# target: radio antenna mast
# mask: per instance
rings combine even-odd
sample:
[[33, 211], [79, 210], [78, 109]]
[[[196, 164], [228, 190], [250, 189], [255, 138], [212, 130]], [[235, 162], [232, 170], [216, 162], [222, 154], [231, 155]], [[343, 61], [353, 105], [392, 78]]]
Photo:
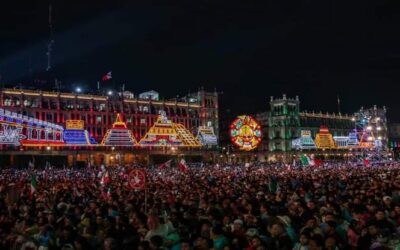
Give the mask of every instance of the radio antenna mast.
[[47, 53], [46, 51], [47, 59], [47, 66], [46, 71], [48, 71], [52, 68], [51, 64], [51, 60], [52, 48], [54, 43], [53, 34], [52, 16], [52, 6], [50, 2], [49, 7], [49, 17], [48, 21], [49, 27], [49, 40], [47, 46]]

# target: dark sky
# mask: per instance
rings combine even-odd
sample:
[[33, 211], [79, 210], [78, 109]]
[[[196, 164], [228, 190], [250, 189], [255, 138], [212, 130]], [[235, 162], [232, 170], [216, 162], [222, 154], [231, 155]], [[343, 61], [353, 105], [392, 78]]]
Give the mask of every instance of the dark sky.
[[[343, 112], [353, 112], [361, 106], [387, 105], [390, 119], [400, 121], [400, 111], [398, 107], [400, 84], [400, 8], [396, 1], [356, 1], [314, 0], [272, 1], [268, 0], [228, 1], [209, 0], [163, 1], [81, 1], [53, 1], [53, 15], [55, 38], [52, 74], [63, 81], [66, 86], [81, 84], [94, 87], [102, 74], [112, 69], [115, 84], [125, 83], [126, 88], [136, 93], [151, 89], [158, 90], [164, 97], [173, 97], [178, 94], [183, 95], [202, 86], [210, 90], [223, 91], [222, 110], [231, 109], [233, 113], [252, 113], [267, 109], [269, 95], [280, 96], [285, 93], [289, 96], [300, 95], [302, 109], [310, 110], [337, 111], [336, 96], [340, 95]], [[45, 52], [48, 35], [47, 18], [48, 2], [41, 0], [9, 1], [2, 3], [0, 19], [0, 73], [4, 81], [11, 83], [25, 81], [43, 73], [46, 66]]]

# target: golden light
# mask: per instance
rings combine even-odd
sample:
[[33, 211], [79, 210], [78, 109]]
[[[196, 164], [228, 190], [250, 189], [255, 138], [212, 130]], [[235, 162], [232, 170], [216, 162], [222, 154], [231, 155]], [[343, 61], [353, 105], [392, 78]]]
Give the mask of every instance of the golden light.
[[231, 140], [231, 142], [241, 150], [248, 151], [252, 150], [258, 147], [260, 143], [262, 138], [261, 131], [261, 126], [253, 117], [245, 115], [241, 115], [243, 116], [239, 116], [231, 123], [229, 132]]

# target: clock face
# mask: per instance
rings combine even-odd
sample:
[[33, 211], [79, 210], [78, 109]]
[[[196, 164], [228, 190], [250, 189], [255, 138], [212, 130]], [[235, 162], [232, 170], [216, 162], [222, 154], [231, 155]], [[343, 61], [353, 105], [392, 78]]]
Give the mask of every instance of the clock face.
[[260, 143], [262, 138], [261, 131], [261, 127], [259, 123], [255, 119], [250, 116], [242, 115], [244, 116], [238, 116], [232, 123], [230, 127], [230, 135], [232, 143], [240, 149], [242, 150], [249, 151], [254, 149], [258, 147]]

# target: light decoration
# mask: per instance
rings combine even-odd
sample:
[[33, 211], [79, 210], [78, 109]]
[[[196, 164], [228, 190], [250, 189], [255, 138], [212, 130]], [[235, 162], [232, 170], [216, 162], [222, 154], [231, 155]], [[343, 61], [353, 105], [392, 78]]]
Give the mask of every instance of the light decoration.
[[122, 121], [120, 114], [117, 114], [116, 120], [113, 124], [111, 129], [107, 130], [107, 131], [101, 143], [101, 145], [108, 146], [134, 146], [136, 143], [136, 141], [131, 130], [128, 129], [126, 125], [127, 124]]
[[17, 146], [21, 145], [26, 146], [57, 145], [61, 145], [64, 143], [62, 136], [64, 130], [62, 126], [40, 120], [20, 114], [13, 112], [8, 111], [0, 108], [0, 144], [13, 145]]
[[248, 151], [252, 150], [258, 147], [262, 139], [261, 128], [260, 124], [252, 117], [247, 115], [243, 115], [238, 117], [231, 123], [229, 132], [231, 139], [232, 143], [236, 146], [241, 150]]
[[318, 149], [331, 149], [336, 148], [336, 145], [332, 135], [329, 131], [328, 127], [326, 126], [321, 126], [319, 131], [320, 132], [316, 134], [315, 143]]
[[349, 145], [349, 140], [350, 140], [348, 136], [334, 136], [333, 138], [338, 149], [339, 148], [347, 148]]
[[84, 121], [82, 120], [67, 120], [66, 123], [66, 128], [64, 132], [64, 140], [66, 144], [71, 145], [88, 145], [97, 144], [97, 143], [94, 139], [90, 137], [88, 131], [84, 129]]
[[359, 145], [359, 141], [357, 136], [357, 132], [350, 132], [348, 138], [349, 138], [348, 142], [348, 146], [351, 147], [358, 147]]
[[179, 146], [194, 147], [198, 147], [202, 146], [201, 142], [189, 131], [181, 124], [173, 122], [167, 118], [165, 111], [160, 111], [160, 114], [154, 124], [140, 141], [139, 144], [141, 146], [153, 146], [157, 147], [162, 146]]
[[292, 142], [292, 148], [297, 149], [315, 149], [316, 147], [315, 143], [311, 136], [311, 131], [309, 130], [301, 130], [301, 134], [300, 138], [294, 139]]
[[22, 133], [22, 127], [17, 127], [13, 128], [8, 126], [10, 125], [6, 124], [4, 125], [2, 125], [2, 129], [0, 132], [0, 144], [19, 146], [20, 144], [20, 140], [25, 138], [25, 137]]
[[204, 145], [208, 145], [213, 146], [218, 145], [218, 141], [216, 136], [212, 127], [201, 126], [198, 128], [197, 139]]

